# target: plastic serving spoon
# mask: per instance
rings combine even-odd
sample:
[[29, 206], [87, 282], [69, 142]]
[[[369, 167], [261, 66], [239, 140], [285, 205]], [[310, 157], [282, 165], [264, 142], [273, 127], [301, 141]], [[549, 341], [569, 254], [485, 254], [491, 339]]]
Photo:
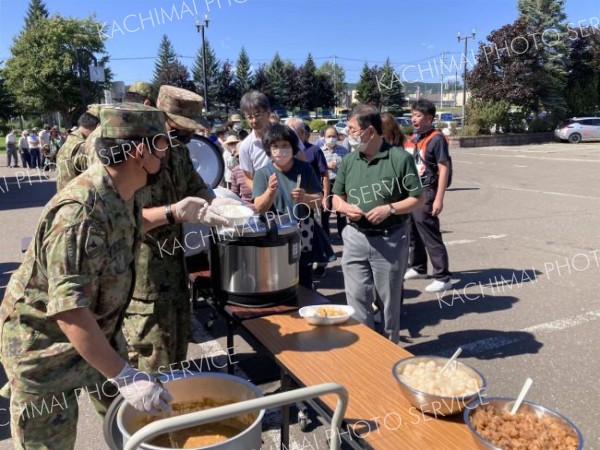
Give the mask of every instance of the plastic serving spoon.
[[448, 361], [443, 367], [440, 372], [444, 372], [446, 369], [452, 365], [461, 353], [463, 348], [459, 347]]
[[510, 415], [515, 415], [517, 411], [524, 399], [533, 382], [531, 378], [527, 378], [521, 390], [519, 395], [512, 408], [510, 412]]

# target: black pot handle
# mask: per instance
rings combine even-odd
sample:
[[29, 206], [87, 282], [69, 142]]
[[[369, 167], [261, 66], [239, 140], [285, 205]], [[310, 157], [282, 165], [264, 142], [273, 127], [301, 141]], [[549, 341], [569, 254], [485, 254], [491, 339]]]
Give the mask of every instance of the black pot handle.
[[264, 223], [267, 230], [266, 235], [267, 238], [272, 241], [276, 241], [278, 238], [278, 232], [277, 227], [274, 223], [273, 224], [274, 220], [268, 220], [265, 215], [266, 214], [259, 214], [259, 220], [263, 223]]

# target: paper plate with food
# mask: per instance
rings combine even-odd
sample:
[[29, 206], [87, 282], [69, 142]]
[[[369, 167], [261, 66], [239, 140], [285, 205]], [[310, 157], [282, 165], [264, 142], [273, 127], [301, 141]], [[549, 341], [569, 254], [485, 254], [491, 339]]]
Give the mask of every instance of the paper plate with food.
[[306, 319], [310, 324], [317, 325], [331, 325], [340, 324], [346, 322], [355, 312], [353, 307], [346, 305], [327, 304], [323, 305], [316, 305], [303, 307], [299, 311], [300, 316]]

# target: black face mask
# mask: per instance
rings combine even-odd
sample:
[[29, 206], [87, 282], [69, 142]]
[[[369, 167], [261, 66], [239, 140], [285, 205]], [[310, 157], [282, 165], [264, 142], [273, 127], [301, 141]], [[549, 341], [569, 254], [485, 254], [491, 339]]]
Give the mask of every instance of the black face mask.
[[159, 158], [151, 152], [150, 154], [156, 158], [160, 160], [160, 166], [157, 172], [155, 173], [149, 173], [144, 166], [144, 170], [147, 174], [147, 177], [146, 186], [150, 186], [156, 184], [160, 178], [161, 172], [162, 172], [164, 167], [161, 159]]
[[183, 144], [188, 144], [191, 140], [194, 134], [193, 130], [192, 132], [177, 129], [172, 135]]

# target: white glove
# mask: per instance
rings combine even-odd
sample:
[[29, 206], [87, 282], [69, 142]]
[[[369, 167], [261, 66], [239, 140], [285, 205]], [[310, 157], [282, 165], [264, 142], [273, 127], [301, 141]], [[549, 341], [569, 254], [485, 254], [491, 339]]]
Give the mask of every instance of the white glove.
[[212, 205], [209, 205], [206, 209], [202, 211], [198, 217], [199, 221], [204, 224], [208, 226], [214, 227], [219, 226], [229, 226], [230, 224], [229, 219], [226, 218], [220, 215], [215, 212]]
[[241, 200], [233, 199], [234, 198], [220, 197], [215, 197], [210, 204], [212, 206], [216, 206], [235, 205], [242, 205], [242, 204]]
[[202, 198], [196, 197], [187, 197], [175, 204], [175, 215], [178, 222], [191, 222], [193, 223], [198, 222], [200, 216], [203, 215], [208, 207], [208, 202]]
[[172, 413], [172, 410], [168, 403], [174, 399], [167, 390], [155, 381], [147, 374], [131, 367], [129, 364], [126, 364], [119, 374], [113, 379], [108, 380], [116, 385], [126, 401], [137, 410], [147, 413], [154, 416], [161, 416], [165, 413]]

